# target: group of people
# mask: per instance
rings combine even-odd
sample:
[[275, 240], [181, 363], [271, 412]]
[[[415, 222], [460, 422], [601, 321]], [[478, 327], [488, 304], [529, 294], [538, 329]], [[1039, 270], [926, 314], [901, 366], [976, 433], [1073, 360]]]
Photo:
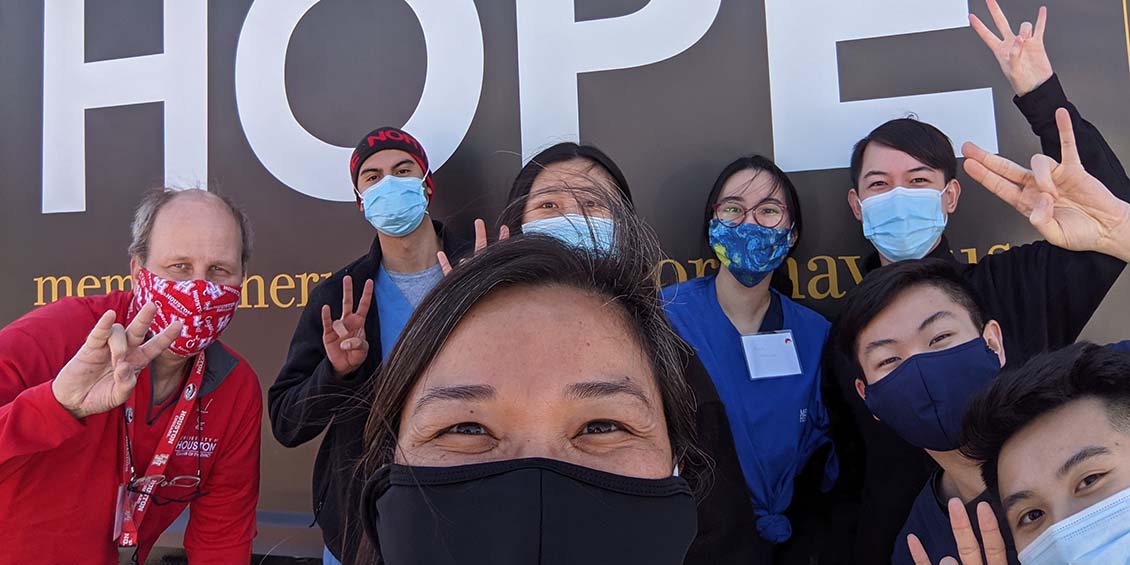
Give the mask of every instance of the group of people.
[[[537, 154], [517, 173], [493, 239], [479, 219], [474, 243], [460, 241], [428, 212], [438, 192], [425, 149], [409, 132], [383, 126], [362, 137], [348, 163], [358, 210], [377, 232], [367, 252], [313, 289], [266, 403], [272, 432], [281, 444], [292, 448], [322, 437], [313, 472], [313, 512], [324, 538], [324, 563], [618, 563], [938, 563], [948, 556], [966, 564], [1130, 563], [1130, 342], [1102, 347], [1074, 342], [1130, 259], [1130, 179], [1097, 129], [1068, 101], [1043, 48], [1047, 11], [1015, 33], [995, 0], [987, 0], [1000, 36], [972, 15], [973, 27], [993, 51], [1043, 149], [1027, 168], [968, 143], [962, 147], [965, 173], [1023, 214], [1045, 239], [965, 264], [953, 257], [944, 230], [963, 193], [952, 143], [941, 130], [914, 119], [896, 119], [879, 126], [853, 148], [847, 203], [875, 248], [861, 284], [849, 293], [834, 324], [780, 292], [783, 264], [805, 231], [798, 190], [787, 175], [765, 156], [743, 156], [724, 167], [703, 199], [703, 247], [720, 261], [717, 273], [661, 289], [656, 270], [663, 254], [651, 228], [636, 214], [628, 181], [612, 159], [594, 146], [560, 143]], [[255, 533], [262, 399], [258, 377], [245, 360], [218, 339], [235, 312], [251, 247], [250, 221], [232, 200], [210, 191], [161, 189], [146, 194], [135, 214], [129, 251], [133, 290], [64, 300], [28, 313], [0, 333], [0, 562], [116, 562], [122, 546], [143, 563], [159, 535], [188, 507], [184, 546], [192, 563], [247, 563]]]

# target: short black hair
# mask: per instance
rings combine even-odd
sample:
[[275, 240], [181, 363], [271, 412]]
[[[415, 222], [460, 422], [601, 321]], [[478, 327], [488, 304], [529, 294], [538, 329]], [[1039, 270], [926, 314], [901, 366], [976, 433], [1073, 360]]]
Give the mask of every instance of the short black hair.
[[989, 490], [999, 495], [998, 466], [1001, 450], [1007, 441], [1038, 418], [1076, 400], [1094, 398], [1104, 401], [1111, 424], [1117, 429], [1130, 435], [1130, 352], [1118, 351], [1088, 343], [1078, 343], [1057, 351], [1036, 356], [1019, 368], [1005, 371], [968, 403], [964, 417], [961, 436], [961, 453], [981, 464], [982, 477]]
[[903, 293], [914, 288], [925, 286], [939, 289], [966, 310], [975, 326], [981, 329], [986, 322], [983, 309], [974, 289], [952, 261], [941, 259], [924, 259], [897, 262], [881, 268], [867, 275], [859, 285], [848, 294], [834, 331], [837, 341], [836, 346], [858, 371], [862, 379], [862, 368], [857, 354], [858, 336], [866, 327]]
[[910, 118], [901, 118], [888, 121], [876, 128], [854, 146], [850, 164], [851, 186], [858, 188], [865, 150], [872, 142], [901, 151], [932, 168], [943, 171], [947, 183], [957, 177], [957, 162], [951, 140], [941, 131], [933, 125]]

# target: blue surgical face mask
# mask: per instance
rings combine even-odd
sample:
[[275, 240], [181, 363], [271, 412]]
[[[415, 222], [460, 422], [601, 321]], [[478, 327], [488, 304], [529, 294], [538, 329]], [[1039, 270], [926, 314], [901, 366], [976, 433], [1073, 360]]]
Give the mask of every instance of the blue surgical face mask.
[[413, 232], [422, 223], [428, 204], [422, 179], [414, 177], [399, 177], [388, 175], [383, 178], [360, 194], [366, 219], [381, 233], [394, 237], [403, 237]]
[[718, 219], [712, 219], [709, 228], [709, 244], [722, 265], [745, 287], [754, 287], [780, 266], [788, 255], [791, 246], [792, 228], [768, 228], [755, 224], [744, 223], [729, 227]]
[[916, 189], [898, 187], [884, 193], [870, 197], [861, 201], [864, 235], [882, 255], [895, 262], [926, 257], [944, 230], [947, 220], [942, 204], [942, 197], [946, 190], [940, 191], [926, 188]]
[[535, 220], [522, 225], [522, 234], [539, 234], [553, 237], [574, 248], [601, 254], [609, 254], [613, 248], [614, 224], [612, 220], [608, 218], [575, 214], [566, 214]]
[[1017, 555], [1023, 565], [1098, 564], [1109, 564], [1126, 563], [1130, 553], [1130, 489], [1125, 489], [1075, 514], [1052, 525]]
[[1001, 369], [999, 358], [981, 337], [949, 349], [912, 356], [883, 378], [867, 386], [865, 403], [875, 416], [890, 427], [902, 438], [916, 447], [937, 451], [950, 451], [960, 447], [959, 438], [963, 413], [969, 399], [993, 380]]

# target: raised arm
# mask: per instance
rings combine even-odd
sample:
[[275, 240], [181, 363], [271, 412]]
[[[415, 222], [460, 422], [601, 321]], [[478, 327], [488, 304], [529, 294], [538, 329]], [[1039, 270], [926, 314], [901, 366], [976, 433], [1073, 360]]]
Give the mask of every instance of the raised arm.
[[1061, 160], [1059, 132], [1055, 115], [1058, 108], [1065, 108], [1071, 116], [1079, 158], [1084, 168], [1109, 188], [1114, 195], [1123, 200], [1130, 201], [1130, 179], [1116, 156], [1097, 128], [1082, 117], [1077, 109], [1067, 98], [1051, 63], [1045, 47], [1045, 36], [1048, 20], [1047, 7], [1040, 7], [1035, 24], [1023, 22], [1015, 34], [1008, 19], [996, 0], [986, 0], [986, 5], [997, 30], [996, 34], [974, 14], [970, 15], [970, 24], [993, 54], [1016, 95], [1014, 102], [1025, 116], [1034, 132], [1041, 140], [1042, 152], [1053, 159]]

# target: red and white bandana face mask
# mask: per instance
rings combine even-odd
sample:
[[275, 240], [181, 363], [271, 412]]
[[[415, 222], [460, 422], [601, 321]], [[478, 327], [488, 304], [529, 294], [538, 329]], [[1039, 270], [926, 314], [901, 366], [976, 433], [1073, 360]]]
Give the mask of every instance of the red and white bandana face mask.
[[202, 280], [176, 281], [165, 279], [141, 268], [133, 284], [133, 299], [130, 309], [130, 319], [149, 301], [156, 305], [156, 313], [150, 328], [152, 334], [158, 334], [178, 319], [183, 323], [183, 330], [169, 348], [180, 356], [190, 356], [200, 352], [216, 341], [229, 323], [241, 299], [241, 287], [224, 285]]

